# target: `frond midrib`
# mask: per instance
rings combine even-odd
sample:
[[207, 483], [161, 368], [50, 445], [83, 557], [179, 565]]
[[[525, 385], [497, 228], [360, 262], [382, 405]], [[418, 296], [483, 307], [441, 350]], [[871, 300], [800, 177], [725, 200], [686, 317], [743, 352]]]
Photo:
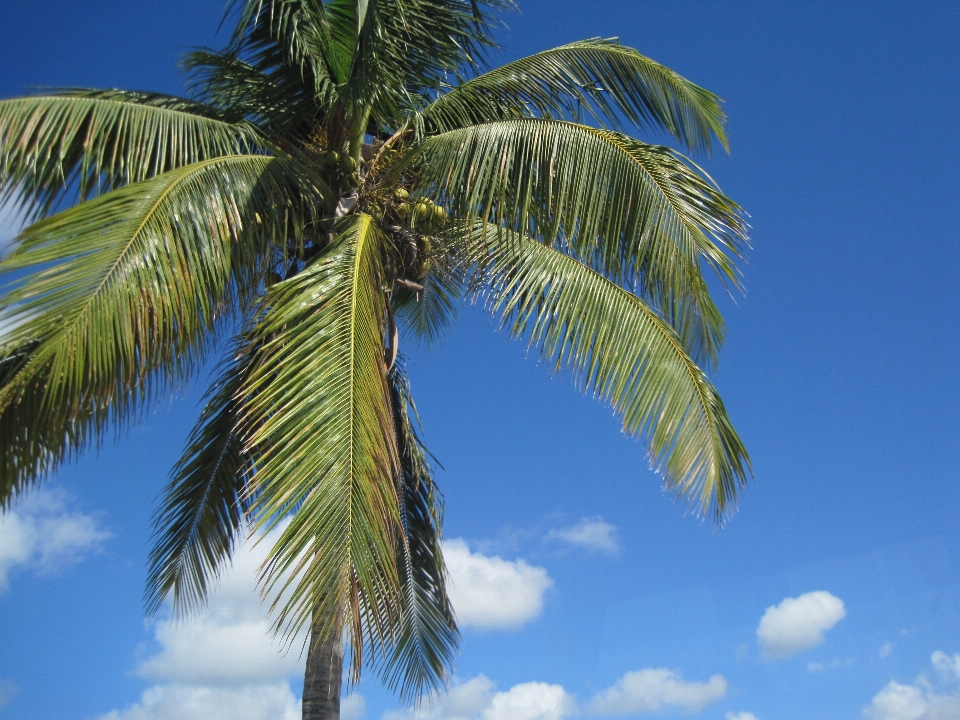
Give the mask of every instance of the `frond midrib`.
[[[567, 120], [539, 118], [525, 118], [504, 122], [531, 122], [563, 125], [574, 128], [592, 135], [616, 149], [638, 168], [645, 177], [654, 185], [670, 207], [677, 218], [694, 237], [702, 237], [702, 232], [685, 217], [685, 213], [675, 203], [671, 195], [643, 163], [638, 160], [629, 150], [624, 143], [618, 141], [618, 137], [628, 137], [612, 131], [600, 129]], [[632, 138], [628, 138], [635, 142], [652, 147], [657, 147]]]
[[355, 385], [356, 367], [356, 337], [359, 332], [357, 307], [360, 288], [359, 283], [361, 263], [369, 222], [369, 217], [361, 213], [359, 230], [353, 265], [353, 285], [350, 302], [350, 325], [348, 386], [350, 415], [350, 445], [348, 454], [351, 491], [351, 501], [348, 505], [347, 520], [348, 528], [344, 538], [347, 545], [348, 557], [353, 555], [350, 540], [353, 536], [353, 531], [355, 522], [353, 502], [353, 495], [356, 490], [355, 463], [355, 449], [358, 439], [356, 435], [358, 428]]
[[[612, 131], [600, 129], [568, 120], [534, 117], [527, 118], [515, 118], [504, 120], [493, 120], [447, 131], [427, 138], [425, 142], [434, 141], [445, 136], [449, 137], [471, 133], [480, 128], [500, 126], [512, 124], [525, 124], [549, 126], [560, 125], [593, 135], [622, 154], [648, 178], [668, 204], [672, 212], [694, 238], [703, 238], [703, 233], [685, 217], [684, 213], [674, 202], [670, 195], [643, 164], [632, 155], [624, 144], [615, 140], [619, 137], [624, 137], [651, 148], [659, 147]], [[507, 161], [505, 155], [500, 161], [502, 170]]]

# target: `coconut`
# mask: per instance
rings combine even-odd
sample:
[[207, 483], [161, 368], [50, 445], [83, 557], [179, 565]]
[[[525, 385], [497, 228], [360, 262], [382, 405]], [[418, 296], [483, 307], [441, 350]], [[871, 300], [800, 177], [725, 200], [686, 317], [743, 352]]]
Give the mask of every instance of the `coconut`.
[[427, 202], [421, 201], [415, 205], [414, 211], [416, 219], [420, 221], [426, 220], [432, 213], [430, 206]]

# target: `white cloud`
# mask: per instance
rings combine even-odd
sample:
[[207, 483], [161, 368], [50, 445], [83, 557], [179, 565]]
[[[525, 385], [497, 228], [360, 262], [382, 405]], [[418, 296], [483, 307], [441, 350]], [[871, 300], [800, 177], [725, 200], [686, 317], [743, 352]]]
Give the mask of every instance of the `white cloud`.
[[650, 668], [627, 673], [610, 688], [596, 695], [591, 702], [589, 708], [592, 713], [603, 715], [626, 715], [644, 712], [657, 712], [672, 706], [693, 713], [698, 712], [708, 705], [724, 697], [727, 690], [727, 681], [722, 675], [714, 675], [706, 682], [690, 682], [683, 680], [678, 672], [663, 668]]
[[[595, 696], [585, 711], [578, 707], [576, 699], [561, 686], [542, 682], [528, 682], [515, 685], [508, 690], [497, 693], [495, 683], [484, 675], [479, 675], [465, 682], [455, 682], [448, 692], [428, 699], [420, 708], [386, 712], [381, 720], [559, 720], [584, 714], [616, 716], [678, 709], [694, 714], [727, 694], [727, 680], [719, 675], [714, 675], [706, 682], [687, 682], [675, 671], [653, 668], [627, 673], [614, 686]], [[750, 713], [727, 713], [727, 720], [759, 720]]]
[[931, 664], [940, 677], [933, 679], [926, 673], [921, 673], [913, 684], [907, 685], [892, 681], [872, 698], [870, 704], [864, 707], [862, 715], [867, 720], [960, 720], [960, 690], [957, 686], [960, 679], [960, 655], [950, 656], [940, 650], [931, 655]]
[[[158, 621], [153, 628], [159, 651], [143, 660], [137, 668], [137, 675], [156, 683], [144, 692], [139, 702], [101, 716], [100, 720], [300, 720], [300, 704], [291, 687], [289, 677], [302, 675], [305, 659], [301, 652], [303, 638], [297, 638], [288, 648], [274, 639], [256, 588], [257, 570], [276, 538], [276, 530], [254, 546], [248, 542], [237, 549], [232, 567], [226, 572], [204, 611], [195, 617], [178, 621], [171, 619]], [[343, 698], [343, 720], [360, 720], [364, 712], [364, 698], [355, 695]]]
[[824, 633], [847, 615], [843, 601], [826, 591], [814, 591], [795, 598], [786, 598], [779, 605], [768, 607], [761, 620], [756, 632], [758, 642], [765, 656], [769, 658], [785, 658], [817, 646], [824, 641]]
[[[203, 613], [186, 620], [163, 619], [155, 623], [154, 634], [160, 649], [139, 663], [136, 674], [154, 683], [135, 704], [102, 716], [100, 720], [146, 720], [199, 719], [276, 720], [299, 717], [299, 701], [291, 690], [290, 678], [303, 674], [302, 636], [286, 647], [274, 639], [256, 588], [256, 574], [279, 529], [255, 546], [249, 543], [240, 547]], [[552, 584], [544, 569], [470, 552], [463, 541], [453, 540], [444, 547], [451, 578], [451, 595], [461, 623], [490, 627], [516, 627], [540, 613], [543, 593]], [[509, 693], [492, 693], [492, 683], [481, 677], [452, 690], [446, 699], [447, 707], [472, 706], [478, 708], [462, 717], [478, 717], [491, 703]], [[361, 720], [366, 712], [364, 698], [356, 693], [343, 699], [341, 710], [343, 720]], [[530, 715], [528, 720], [558, 720], [558, 716]]]
[[869, 706], [864, 709], [863, 716], [869, 720], [960, 720], [960, 698], [956, 694], [950, 695], [936, 694], [922, 684], [905, 685], [892, 681], [873, 698]]
[[365, 715], [366, 709], [366, 705], [364, 697], [357, 693], [353, 693], [341, 699], [340, 712], [340, 716], [341, 720], [362, 720]]
[[936, 670], [943, 676], [949, 679], [960, 679], [960, 654], [955, 654], [952, 657], [943, 652], [938, 650], [933, 653], [931, 657], [931, 663]]
[[516, 685], [503, 692], [495, 692], [495, 683], [482, 674], [462, 683], [455, 683], [447, 693], [433, 698], [419, 709], [385, 713], [383, 720], [559, 720], [576, 713], [576, 702], [561, 686], [540, 682], [529, 682]]
[[566, 692], [562, 686], [538, 682], [529, 682], [514, 686], [509, 691], [497, 693], [483, 713], [482, 720], [558, 720], [572, 713], [575, 708], [575, 702]]
[[602, 552], [614, 556], [619, 550], [616, 527], [607, 523], [600, 517], [583, 519], [573, 526], [568, 528], [551, 530], [546, 536], [548, 540], [557, 540], [588, 549]]
[[[429, 708], [423, 708], [414, 714], [419, 718], [429, 718], [433, 720], [466, 720], [477, 717], [490, 705], [495, 694], [495, 683], [485, 676], [481, 674], [465, 682], [454, 684], [446, 694], [434, 699]], [[398, 713], [406, 717], [409, 713]]]
[[81, 561], [85, 556], [100, 551], [104, 542], [111, 534], [101, 527], [93, 516], [68, 508], [70, 497], [61, 491], [39, 490], [30, 493], [21, 501], [0, 516], [0, 593], [9, 589], [9, 575], [14, 568], [23, 565], [42, 573], [51, 573], [65, 565]]
[[893, 647], [891, 643], [887, 642], [879, 649], [878, 654], [881, 659], [889, 657], [892, 653]]
[[144, 692], [140, 702], [122, 711], [115, 710], [101, 717], [97, 720], [300, 720], [301, 714], [300, 704], [292, 692], [288, 682], [278, 682], [241, 687], [217, 687], [171, 684], [154, 686]]
[[258, 683], [269, 683], [302, 673], [306, 657], [301, 653], [304, 637], [300, 636], [287, 646], [275, 639], [266, 616], [267, 611], [256, 589], [257, 572], [281, 530], [277, 529], [257, 543], [246, 542], [235, 551], [231, 567], [222, 577], [203, 612], [193, 617], [179, 620], [170, 619], [158, 621], [155, 627], [155, 638], [160, 646], [160, 652], [142, 661], [137, 670], [138, 675], [147, 679], [196, 685]]
[[542, 610], [544, 593], [552, 586], [553, 582], [544, 568], [529, 565], [521, 559], [508, 561], [496, 556], [488, 556], [470, 551], [466, 543], [459, 538], [444, 542], [444, 556], [449, 576], [448, 591], [459, 625], [486, 628], [517, 628], [538, 616]]

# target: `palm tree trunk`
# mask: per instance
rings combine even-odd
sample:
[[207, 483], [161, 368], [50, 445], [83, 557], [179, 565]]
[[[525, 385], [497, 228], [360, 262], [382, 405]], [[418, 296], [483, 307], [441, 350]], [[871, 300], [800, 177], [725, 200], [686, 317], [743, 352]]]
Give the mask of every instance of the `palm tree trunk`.
[[340, 720], [340, 698], [344, 655], [342, 641], [342, 623], [336, 623], [336, 629], [332, 637], [322, 638], [319, 633], [320, 622], [313, 627], [307, 658], [302, 699], [302, 720]]

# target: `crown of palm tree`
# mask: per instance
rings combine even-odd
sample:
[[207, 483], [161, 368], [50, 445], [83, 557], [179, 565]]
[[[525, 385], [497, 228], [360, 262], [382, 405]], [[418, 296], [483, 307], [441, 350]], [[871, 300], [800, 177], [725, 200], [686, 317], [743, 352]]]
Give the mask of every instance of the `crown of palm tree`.
[[44, 475], [140, 416], [156, 396], [174, 391], [195, 376], [218, 344], [229, 349], [158, 512], [146, 603], [152, 611], [169, 595], [177, 612], [200, 606], [242, 532], [284, 526], [261, 576], [279, 630], [290, 633], [311, 624], [327, 635], [347, 627], [355, 677], [365, 661], [408, 698], [444, 684], [459, 638], [444, 586], [439, 501], [398, 351], [398, 339], [436, 340], [464, 298], [485, 304], [511, 334], [537, 347], [545, 360], [620, 412], [626, 432], [646, 438], [652, 461], [672, 490], [718, 520], [730, 512], [749, 473], [748, 457], [707, 374], [723, 342], [724, 325], [703, 277], [710, 270], [730, 288], [738, 285], [735, 263], [747, 241], [743, 214], [696, 165], [675, 150], [631, 138], [623, 130], [666, 132], [692, 151], [726, 144], [718, 98], [615, 40], [582, 40], [488, 70], [494, 15], [506, 0], [239, 0], [229, 9], [237, 27], [226, 50], [192, 52], [186, 59], [192, 99], [117, 90], [72, 90], [0, 101], [0, 201], [21, 202], [34, 219], [0, 269], [6, 279], [0, 303], [0, 498], [5, 505]]

